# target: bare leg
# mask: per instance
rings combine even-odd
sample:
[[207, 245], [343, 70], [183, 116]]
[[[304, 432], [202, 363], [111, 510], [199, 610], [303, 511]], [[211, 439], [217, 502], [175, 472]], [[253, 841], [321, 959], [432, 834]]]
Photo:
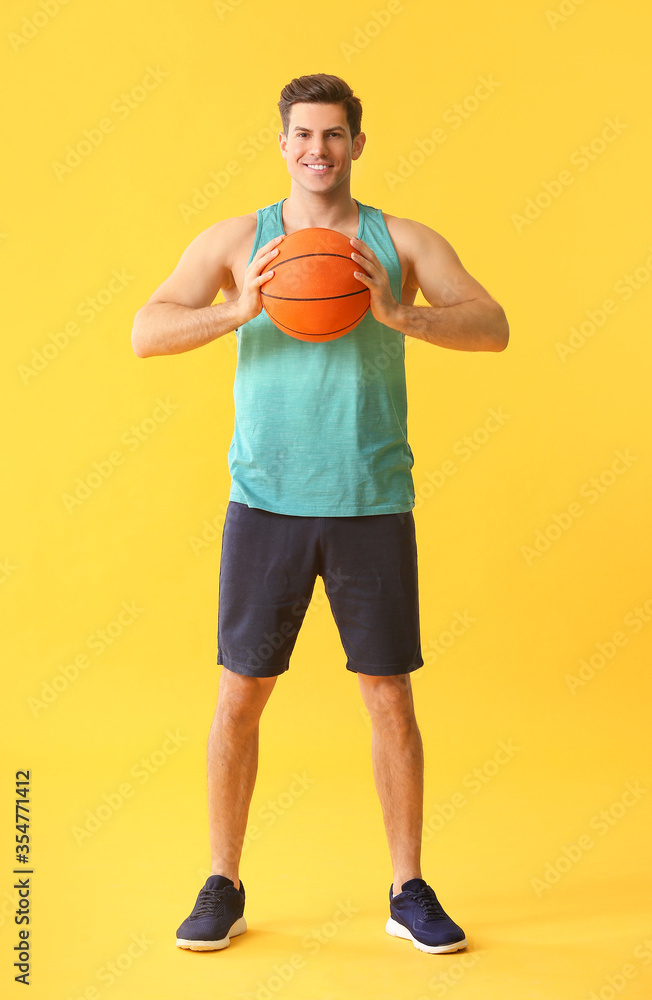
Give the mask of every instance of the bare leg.
[[421, 877], [420, 861], [423, 817], [423, 751], [421, 738], [415, 715], [409, 674], [381, 677], [358, 673], [359, 686], [372, 722], [372, 755], [374, 779], [381, 805], [393, 870], [393, 894], [401, 893], [402, 884], [409, 879]]
[[223, 666], [220, 678], [217, 706], [209, 735], [207, 753], [209, 828], [211, 856], [211, 873], [224, 875], [232, 880], [236, 888], [240, 887], [238, 870], [246, 828], [248, 813], [256, 777], [258, 762], [259, 719], [277, 678], [256, 678], [238, 674]]

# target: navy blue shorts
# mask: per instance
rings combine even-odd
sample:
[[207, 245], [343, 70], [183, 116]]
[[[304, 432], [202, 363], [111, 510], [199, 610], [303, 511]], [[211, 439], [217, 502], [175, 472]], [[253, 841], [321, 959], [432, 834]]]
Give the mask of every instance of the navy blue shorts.
[[312, 595], [317, 575], [321, 576], [347, 659], [346, 669], [359, 673], [384, 676], [411, 672], [424, 664], [420, 641], [417, 558], [413, 512], [355, 516], [300, 516], [281, 514], [229, 500], [223, 528], [219, 583], [217, 663], [237, 673], [266, 678], [288, 670], [290, 657]]

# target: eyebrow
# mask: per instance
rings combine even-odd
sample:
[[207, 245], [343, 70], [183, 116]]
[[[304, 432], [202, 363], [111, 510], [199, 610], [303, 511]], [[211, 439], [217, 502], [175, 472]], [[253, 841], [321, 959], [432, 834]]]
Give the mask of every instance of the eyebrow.
[[[326, 132], [331, 131], [344, 131], [343, 126], [333, 126], [322, 130]], [[296, 125], [293, 130], [305, 131], [309, 132], [312, 131], [310, 128], [304, 126]]]

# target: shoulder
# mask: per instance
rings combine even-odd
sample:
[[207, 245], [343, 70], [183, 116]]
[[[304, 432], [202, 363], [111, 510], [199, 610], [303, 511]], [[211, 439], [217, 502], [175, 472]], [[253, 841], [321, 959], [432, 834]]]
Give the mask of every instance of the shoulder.
[[243, 257], [248, 258], [254, 243], [257, 226], [257, 211], [238, 216], [228, 217], [214, 223], [198, 234], [192, 241], [187, 250], [192, 252], [193, 256], [198, 255], [212, 268], [217, 271], [226, 272], [231, 276], [223, 278], [225, 283], [222, 287], [230, 287], [233, 283], [233, 272]]
[[383, 211], [383, 217], [393, 241], [398, 245], [408, 254], [427, 246], [433, 250], [439, 249], [443, 252], [451, 246], [442, 235], [430, 227], [418, 221], [410, 219], [393, 216]]
[[198, 233], [189, 244], [187, 249], [205, 254], [215, 254], [222, 258], [225, 252], [237, 251], [237, 247], [248, 240], [253, 241], [257, 225], [257, 213], [253, 212], [240, 216], [228, 217], [218, 221]]
[[420, 285], [417, 273], [416, 263], [427, 260], [433, 268], [441, 268], [458, 260], [457, 255], [451, 245], [440, 233], [419, 221], [394, 216], [383, 212], [383, 217], [389, 233], [398, 253], [407, 263], [406, 285], [418, 289]]
[[242, 215], [230, 217], [215, 222], [200, 234], [198, 238], [204, 239], [207, 244], [214, 243], [239, 243], [255, 236], [257, 224], [257, 211]]

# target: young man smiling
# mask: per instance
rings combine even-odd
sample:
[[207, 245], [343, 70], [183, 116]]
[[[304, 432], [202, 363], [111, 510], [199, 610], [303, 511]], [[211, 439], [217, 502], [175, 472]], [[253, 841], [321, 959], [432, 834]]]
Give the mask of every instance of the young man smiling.
[[[364, 150], [360, 101], [340, 77], [318, 74], [293, 79], [282, 91], [280, 149], [291, 177], [290, 196], [251, 213], [217, 222], [191, 241], [173, 272], [136, 314], [131, 340], [137, 356], [170, 355], [197, 348], [231, 331], [237, 332], [238, 356], [234, 386], [235, 424], [229, 455], [231, 487], [223, 531], [220, 567], [217, 664], [222, 664], [217, 705], [208, 740], [208, 795], [212, 870], [190, 914], [177, 930], [177, 946], [198, 950], [222, 949], [246, 929], [239, 865], [257, 769], [259, 719], [279, 675], [286, 671], [317, 575], [321, 575], [347, 658], [346, 668], [355, 673], [372, 722], [372, 760], [393, 869], [387, 931], [430, 953], [454, 951], [467, 945], [463, 930], [445, 912], [420, 871], [423, 808], [423, 750], [415, 715], [409, 674], [424, 664], [420, 645], [412, 451], [408, 445], [404, 336], [413, 336], [437, 346], [470, 351], [503, 351], [510, 335], [504, 310], [464, 268], [449, 242], [424, 224], [386, 214], [351, 197], [351, 166]], [[330, 342], [310, 343], [287, 336], [275, 327], [262, 309], [260, 289], [272, 275], [277, 248], [284, 236], [307, 227], [328, 227], [349, 236], [358, 279], [370, 290], [370, 310], [350, 333]], [[430, 306], [413, 306], [419, 287]], [[220, 289], [226, 301], [211, 305]]]

